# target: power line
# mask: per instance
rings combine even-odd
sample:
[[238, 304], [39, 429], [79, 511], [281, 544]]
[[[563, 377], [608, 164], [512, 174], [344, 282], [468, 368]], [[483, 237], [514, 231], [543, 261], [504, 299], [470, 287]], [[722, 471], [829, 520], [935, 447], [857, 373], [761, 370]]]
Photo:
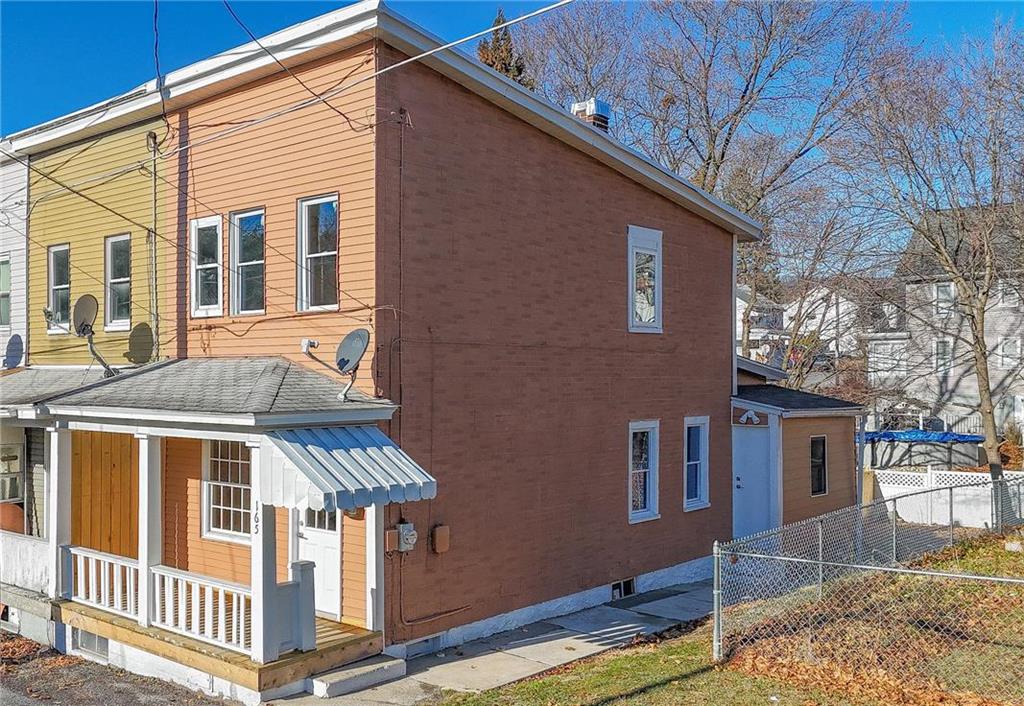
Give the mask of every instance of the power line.
[[158, 25], [159, 13], [158, 0], [153, 0], [153, 49], [154, 65], [156, 74], [155, 85], [159, 95], [161, 104], [161, 116], [165, 126], [165, 130], [164, 141], [170, 134], [172, 129], [168, 119], [162, 82], [163, 82], [160, 65], [159, 56], [159, 29]]

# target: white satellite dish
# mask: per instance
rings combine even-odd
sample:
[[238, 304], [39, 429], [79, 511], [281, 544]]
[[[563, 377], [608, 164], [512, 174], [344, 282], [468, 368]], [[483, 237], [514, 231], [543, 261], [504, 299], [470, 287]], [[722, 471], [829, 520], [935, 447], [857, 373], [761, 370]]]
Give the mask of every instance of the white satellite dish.
[[86, 338], [89, 351], [92, 356], [103, 368], [105, 377], [113, 377], [118, 373], [109, 366], [95, 348], [93, 341], [94, 325], [98, 312], [98, 301], [92, 294], [86, 294], [79, 297], [75, 302], [72, 313], [72, 331], [76, 336]]
[[360, 363], [368, 347], [369, 341], [369, 331], [359, 328], [354, 330], [347, 334], [339, 344], [336, 353], [336, 362], [339, 372], [350, 376], [350, 381], [339, 397], [343, 401], [347, 400], [348, 392], [354, 384]]

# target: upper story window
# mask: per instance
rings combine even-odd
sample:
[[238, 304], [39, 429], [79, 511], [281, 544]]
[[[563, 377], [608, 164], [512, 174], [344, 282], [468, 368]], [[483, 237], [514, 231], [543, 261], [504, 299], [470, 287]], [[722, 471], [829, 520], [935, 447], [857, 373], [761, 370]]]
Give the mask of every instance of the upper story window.
[[49, 247], [48, 252], [48, 307], [51, 313], [48, 326], [49, 332], [62, 333], [69, 333], [70, 311], [70, 246], [66, 244]]
[[231, 285], [230, 290], [232, 297], [232, 313], [238, 314], [264, 313], [265, 281], [265, 229], [264, 224], [265, 214], [262, 209], [233, 213], [230, 219], [231, 233], [230, 250], [232, 255]]
[[250, 536], [251, 498], [251, 483], [250, 448], [243, 442], [210, 440], [204, 443], [203, 483], [202, 492], [202, 521], [203, 535], [211, 538], [247, 542]]
[[1022, 342], [1020, 338], [1013, 338], [1007, 337], [1000, 339], [998, 347], [998, 353], [999, 367], [1004, 370], [1014, 370], [1021, 366], [1022, 358]]
[[869, 364], [868, 368], [869, 378], [872, 384], [877, 384], [883, 380], [894, 378], [903, 378], [907, 375], [906, 364], [906, 344], [902, 342], [873, 342], [869, 351]]
[[300, 200], [298, 210], [299, 287], [298, 310], [326, 310], [338, 308], [338, 274], [337, 269], [338, 219], [337, 214], [338, 198], [336, 194]]
[[658, 518], [657, 500], [658, 494], [658, 442], [659, 422], [656, 420], [631, 422], [629, 428], [630, 456], [629, 479], [629, 521], [633, 523]]
[[827, 436], [815, 436], [810, 438], [810, 494], [814, 496], [827, 494], [828, 490], [827, 455]]
[[937, 372], [947, 372], [952, 368], [954, 352], [954, 344], [952, 340], [948, 339], [940, 339], [933, 342], [933, 352], [934, 370]]
[[954, 286], [951, 282], [935, 283], [933, 292], [934, 312], [936, 316], [946, 316], [953, 312], [955, 304], [955, 291]]
[[708, 457], [709, 435], [709, 417], [686, 417], [685, 422], [684, 451], [684, 511], [699, 509], [709, 505], [709, 468]]
[[662, 333], [662, 231], [630, 225], [628, 229], [629, 331], [633, 332], [654, 333]]
[[191, 245], [190, 249], [192, 274], [191, 281], [192, 315], [197, 317], [218, 316], [223, 313], [222, 298], [223, 279], [222, 270], [221, 220], [220, 215], [191, 220]]
[[11, 306], [10, 302], [11, 292], [11, 262], [7, 255], [0, 257], [0, 327], [9, 327], [11, 324]]
[[105, 273], [106, 287], [105, 310], [105, 330], [126, 330], [130, 328], [131, 308], [131, 242], [128, 234], [106, 237], [105, 244]]
[[1009, 280], [1001, 280], [999, 284], [999, 296], [998, 301], [1000, 306], [1005, 307], [1020, 307], [1022, 303], [1022, 296], [1020, 291], [1015, 287], [1013, 282]]

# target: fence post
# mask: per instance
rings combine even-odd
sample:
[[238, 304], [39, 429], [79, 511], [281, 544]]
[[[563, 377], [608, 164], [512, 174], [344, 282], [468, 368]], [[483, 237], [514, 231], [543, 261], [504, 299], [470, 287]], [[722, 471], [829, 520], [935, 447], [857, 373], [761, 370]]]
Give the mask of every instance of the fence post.
[[897, 531], [897, 503], [895, 498], [893, 499], [892, 520], [892, 561], [894, 565], [898, 562]]
[[997, 534], [1002, 534], [1003, 530], [1002, 505], [1002, 494], [1000, 491], [1000, 486], [1004, 479], [996, 479], [992, 481], [992, 498], [993, 528]]
[[818, 599], [821, 600], [823, 595], [823, 550], [824, 546], [823, 531], [823, 520], [819, 519], [817, 523], [818, 535]]
[[713, 659], [716, 663], [722, 660], [722, 613], [721, 590], [721, 555], [719, 543], [717, 539], [713, 545]]
[[951, 547], [955, 544], [954, 525], [954, 512], [953, 489], [952, 484], [949, 488], [949, 502], [948, 506], [949, 512], [949, 544]]

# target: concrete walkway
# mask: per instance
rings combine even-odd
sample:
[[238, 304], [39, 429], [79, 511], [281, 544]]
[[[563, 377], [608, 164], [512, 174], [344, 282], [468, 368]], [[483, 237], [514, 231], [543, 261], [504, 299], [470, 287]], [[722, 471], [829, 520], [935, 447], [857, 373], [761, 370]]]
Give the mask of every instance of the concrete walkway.
[[712, 610], [711, 581], [683, 584], [642, 594], [495, 635], [435, 654], [421, 656], [408, 661], [406, 677], [356, 693], [328, 699], [304, 696], [277, 702], [283, 706], [317, 706], [323, 704], [351, 706], [411, 706], [436, 699], [444, 689], [473, 692], [488, 690], [629, 643], [637, 636], [660, 632], [681, 623], [707, 616]]

